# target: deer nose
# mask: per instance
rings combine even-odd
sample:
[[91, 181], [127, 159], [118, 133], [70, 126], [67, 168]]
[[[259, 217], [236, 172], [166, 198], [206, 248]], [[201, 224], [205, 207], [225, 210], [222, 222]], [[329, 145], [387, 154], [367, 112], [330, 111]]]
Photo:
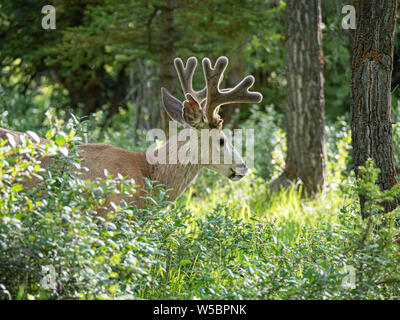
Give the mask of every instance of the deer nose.
[[244, 164], [240, 165], [235, 167], [231, 169], [232, 173], [229, 178], [236, 181], [239, 180], [244, 177], [247, 171], [248, 171], [248, 167]]

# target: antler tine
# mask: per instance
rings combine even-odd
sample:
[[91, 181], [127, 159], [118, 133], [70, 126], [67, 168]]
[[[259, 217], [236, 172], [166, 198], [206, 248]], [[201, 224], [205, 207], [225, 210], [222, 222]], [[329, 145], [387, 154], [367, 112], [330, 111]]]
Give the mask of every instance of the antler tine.
[[229, 62], [227, 57], [221, 56], [223, 57], [218, 58], [214, 68], [211, 67], [211, 62], [208, 58], [204, 58], [202, 62], [206, 83], [207, 97], [205, 106], [207, 119], [210, 124], [217, 125], [221, 122], [221, 118], [218, 115], [219, 106], [230, 103], [257, 103], [262, 101], [262, 94], [257, 92], [250, 92], [249, 90], [253, 85], [255, 80], [253, 76], [247, 76], [237, 85], [233, 88], [229, 89], [220, 89], [219, 87], [223, 78], [223, 74]]
[[182, 88], [184, 94], [186, 99], [186, 94], [191, 94], [199, 103], [206, 98], [206, 87], [199, 91], [194, 91], [192, 83], [194, 73], [197, 66], [197, 59], [194, 57], [190, 57], [187, 61], [185, 68], [183, 61], [179, 58], [174, 58], [174, 64], [177, 71], [178, 75]]
[[206, 85], [207, 95], [205, 109], [206, 113], [206, 117], [209, 123], [217, 124], [220, 120], [217, 116], [218, 111], [217, 108], [219, 106], [214, 104], [213, 101], [220, 93], [219, 86], [223, 78], [223, 74], [229, 62], [227, 57], [222, 56], [218, 58], [213, 69], [209, 58], [204, 58], [202, 61], [203, 69]]

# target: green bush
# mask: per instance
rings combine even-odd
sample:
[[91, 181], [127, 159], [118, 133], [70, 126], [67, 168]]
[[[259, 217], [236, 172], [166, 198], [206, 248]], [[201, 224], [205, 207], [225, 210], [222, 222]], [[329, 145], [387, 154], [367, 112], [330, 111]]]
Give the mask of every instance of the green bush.
[[[400, 102], [398, 99], [397, 105], [392, 107], [392, 116], [393, 128], [392, 126], [393, 134], [393, 141], [394, 163], [397, 165], [400, 161], [400, 144], [396, 142], [400, 140]], [[397, 166], [397, 172], [399, 175], [399, 170], [398, 164]]]
[[[400, 297], [399, 280], [398, 211], [383, 215], [378, 204], [398, 194], [398, 188], [383, 192], [374, 184], [378, 172], [369, 161], [362, 180], [357, 180], [352, 188], [331, 188], [314, 199], [303, 199], [293, 189], [273, 195], [269, 192], [264, 180], [253, 173], [237, 184], [221, 180], [207, 185], [208, 173], [199, 181], [205, 185], [194, 197], [192, 188], [173, 205], [166, 199], [167, 191], [155, 182], [146, 181], [147, 190], [143, 207], [139, 209], [132, 203], [115, 204], [115, 211], [109, 212], [107, 221], [94, 215], [95, 211], [103, 204], [108, 193], [134, 194], [135, 184], [122, 176], [112, 177], [106, 171], [104, 178], [86, 182], [70, 172], [70, 168], [84, 166], [76, 147], [81, 141], [83, 124], [73, 118], [62, 125], [53, 125], [46, 135], [51, 142], [43, 147], [25, 138], [20, 145], [0, 143], [0, 299], [291, 299], [395, 299]], [[368, 219], [361, 219], [357, 202], [357, 192], [367, 196]], [[47, 171], [39, 168], [42, 157], [53, 153], [54, 163]], [[38, 181], [30, 188], [24, 187], [22, 181], [34, 176]], [[344, 163], [348, 141], [337, 147]]]
[[258, 173], [258, 175], [268, 180], [278, 175], [283, 170], [284, 160], [284, 155], [286, 151], [286, 142], [284, 133], [280, 128], [282, 121], [282, 115], [278, 114], [272, 106], [267, 106], [265, 112], [261, 112], [258, 106], [253, 106], [251, 110], [251, 115], [243, 124], [243, 128], [249, 128], [254, 130], [254, 166]]

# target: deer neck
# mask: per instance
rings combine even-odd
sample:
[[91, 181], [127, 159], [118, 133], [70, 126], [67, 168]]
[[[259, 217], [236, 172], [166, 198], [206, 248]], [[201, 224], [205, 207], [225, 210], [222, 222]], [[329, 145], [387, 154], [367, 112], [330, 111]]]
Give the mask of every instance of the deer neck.
[[166, 154], [166, 163], [159, 163], [151, 164], [150, 167], [149, 178], [163, 184], [167, 189], [171, 189], [169, 192], [169, 198], [172, 202], [183, 193], [189, 185], [193, 183], [197, 176], [201, 168], [201, 164], [194, 164], [190, 163], [186, 164], [179, 163], [179, 161], [173, 161], [178, 153], [180, 148], [185, 142], [179, 141], [176, 139], [172, 139], [155, 151], [156, 155], [162, 154]]

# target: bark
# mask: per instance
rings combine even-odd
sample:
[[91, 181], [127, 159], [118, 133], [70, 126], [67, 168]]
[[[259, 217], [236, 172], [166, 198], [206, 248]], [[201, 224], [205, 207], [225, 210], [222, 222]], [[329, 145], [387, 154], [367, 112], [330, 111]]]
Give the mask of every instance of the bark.
[[[79, 70], [87, 70], [88, 66], [82, 66], [78, 71], [74, 72], [71, 76], [63, 78], [58, 78], [61, 83], [62, 83], [63, 87], [67, 89], [69, 93], [69, 97], [71, 101], [71, 107], [75, 110], [81, 109], [84, 115], [88, 115], [96, 111], [96, 109], [100, 107], [104, 101], [103, 90], [104, 92], [104, 84], [100, 81], [91, 81], [83, 85], [76, 80], [79, 78]], [[105, 73], [103, 68], [96, 69], [96, 79], [104, 79]]]
[[119, 112], [119, 109], [124, 102], [124, 98], [126, 97], [128, 86], [129, 88], [129, 78], [126, 74], [126, 66], [124, 66], [118, 73], [115, 85], [114, 86], [113, 94], [109, 110], [109, 117], [111, 117]]
[[[391, 77], [393, 66], [393, 46], [397, 7], [397, 0], [374, 1], [370, 0], [357, 1], [356, 11], [357, 15], [357, 20], [352, 60], [351, 91], [351, 121], [353, 156], [356, 175], [358, 175], [358, 166], [364, 166], [367, 158], [372, 158], [377, 166], [381, 171], [377, 182], [382, 190], [389, 189], [397, 183], [392, 144], [391, 97]], [[391, 203], [384, 203], [385, 211], [391, 211], [399, 204], [397, 200]], [[361, 195], [360, 202], [363, 217], [365, 200]]]
[[324, 131], [325, 121], [325, 112], [323, 66], [321, 19], [321, 5], [319, 0], [288, 0], [286, 4], [285, 22], [286, 32], [286, 67], [287, 89], [286, 97], [287, 101], [286, 113], [287, 151], [285, 171], [272, 185], [273, 190], [281, 186], [285, 187], [295, 180], [301, 180], [305, 191], [309, 196], [324, 188], [326, 177], [326, 166], [325, 135]]
[[[115, 79], [109, 79], [107, 76], [103, 66], [99, 67], [96, 71], [96, 75], [95, 79], [87, 83], [83, 84], [78, 81], [80, 69], [86, 70], [88, 66], [81, 66], [81, 68], [68, 77], [62, 78], [57, 76], [53, 72], [53, 77], [60, 81], [64, 87], [68, 90], [71, 107], [75, 110], [81, 110], [83, 115], [89, 115], [97, 111], [106, 103], [110, 103], [109, 112], [109, 117], [117, 113], [126, 95], [129, 83], [128, 78], [125, 73], [126, 66], [123, 66]], [[106, 89], [112, 91], [111, 100], [108, 94], [105, 93]]]

